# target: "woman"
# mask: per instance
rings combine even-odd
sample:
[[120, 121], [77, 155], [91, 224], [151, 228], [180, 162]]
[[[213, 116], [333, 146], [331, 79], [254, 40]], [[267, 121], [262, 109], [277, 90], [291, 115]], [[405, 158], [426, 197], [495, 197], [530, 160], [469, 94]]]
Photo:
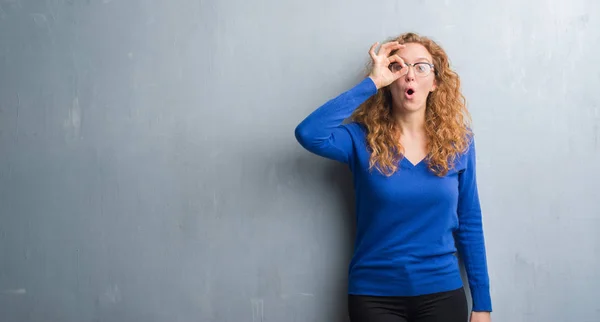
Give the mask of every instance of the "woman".
[[[320, 156], [346, 163], [353, 173], [356, 198], [357, 229], [354, 252], [349, 268], [348, 308], [351, 321], [399, 322], [404, 321], [428, 321], [463, 322], [468, 320], [468, 307], [456, 255], [457, 249], [464, 261], [473, 303], [470, 322], [488, 322], [492, 311], [482, 221], [476, 181], [475, 147], [458, 75], [450, 69], [448, 57], [442, 48], [432, 40], [413, 33], [408, 33], [382, 45], [375, 53], [376, 43], [370, 48], [371, 65], [365, 78], [352, 88], [327, 102], [313, 112], [297, 126], [295, 133], [297, 140], [305, 149]], [[350, 123], [341, 123], [350, 116]]]

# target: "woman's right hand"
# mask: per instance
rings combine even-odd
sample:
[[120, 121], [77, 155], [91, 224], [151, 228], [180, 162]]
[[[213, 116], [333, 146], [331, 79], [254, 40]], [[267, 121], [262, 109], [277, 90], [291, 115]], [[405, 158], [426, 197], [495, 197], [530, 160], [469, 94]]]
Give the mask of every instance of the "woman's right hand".
[[[390, 54], [393, 50], [397, 50], [405, 47], [406, 46], [395, 41], [385, 43], [381, 46], [377, 55], [375, 52], [375, 48], [379, 43], [377, 42], [372, 45], [369, 51], [369, 53], [373, 61], [373, 64], [369, 76], [379, 89], [392, 83], [400, 77], [402, 69], [406, 67], [405, 62], [397, 55], [390, 56]], [[389, 67], [393, 63], [398, 63], [402, 68], [397, 70], [398, 71], [392, 72]]]

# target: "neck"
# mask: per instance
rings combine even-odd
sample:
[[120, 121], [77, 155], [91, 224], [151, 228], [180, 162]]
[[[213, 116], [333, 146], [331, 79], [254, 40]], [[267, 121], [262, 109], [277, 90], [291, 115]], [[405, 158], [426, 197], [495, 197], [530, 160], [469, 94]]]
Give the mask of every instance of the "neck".
[[416, 111], [411, 112], [404, 110], [397, 109], [394, 113], [394, 117], [401, 130], [404, 135], [422, 135], [425, 131], [425, 108], [422, 108]]

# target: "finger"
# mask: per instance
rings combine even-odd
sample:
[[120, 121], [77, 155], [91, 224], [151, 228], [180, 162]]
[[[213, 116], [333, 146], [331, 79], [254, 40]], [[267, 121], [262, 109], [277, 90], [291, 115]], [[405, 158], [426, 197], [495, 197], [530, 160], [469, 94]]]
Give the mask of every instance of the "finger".
[[376, 42], [370, 47], [369, 54], [371, 57], [371, 58], [376, 59], [376, 56], [375, 49], [379, 44], [379, 42]]
[[391, 62], [389, 66], [390, 71], [396, 76], [400, 76], [404, 73], [407, 66], [405, 64], [398, 56], [391, 56], [394, 58], [390, 60]]
[[395, 46], [399, 43], [395, 42], [386, 42], [388, 43], [384, 43], [381, 47], [378, 54], [385, 57], [389, 56], [390, 53], [392, 49], [391, 47]]
[[406, 67], [406, 63], [404, 61], [399, 55], [396, 54], [389, 57], [390, 64], [391, 63], [396, 63], [400, 65], [402, 69], [403, 68]]
[[406, 47], [406, 45], [404, 44], [398, 44], [398, 45], [393, 47], [392, 49], [391, 47], [391, 53], [387, 56], [391, 56], [392, 54], [396, 54], [402, 49]]
[[385, 57], [389, 56], [392, 51], [398, 50], [406, 46], [396, 41], [392, 41], [385, 44], [384, 44], [380, 50], [380, 55], [384, 55]]

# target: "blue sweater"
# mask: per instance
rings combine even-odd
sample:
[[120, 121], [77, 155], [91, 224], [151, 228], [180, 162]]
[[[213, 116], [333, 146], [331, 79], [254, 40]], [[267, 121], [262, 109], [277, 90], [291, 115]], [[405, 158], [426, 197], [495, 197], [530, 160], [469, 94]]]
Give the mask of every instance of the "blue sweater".
[[392, 296], [414, 296], [457, 289], [463, 286], [456, 254], [457, 249], [464, 262], [472, 297], [473, 311], [492, 311], [482, 220], [477, 188], [475, 163], [476, 159], [474, 141], [470, 141], [470, 149], [458, 158], [454, 169], [443, 177], [437, 177], [427, 169], [427, 158], [415, 165], [405, 158], [400, 161], [399, 171], [390, 177], [386, 177], [374, 169], [369, 171], [369, 154], [366, 144], [366, 129], [359, 123], [342, 124], [361, 103], [377, 92], [375, 85], [368, 76], [351, 89], [330, 100], [314, 111], [296, 127], [295, 134], [298, 142], [307, 150], [317, 155], [347, 164], [353, 175], [353, 183], [356, 196], [356, 236], [353, 256], [349, 266], [349, 294]]

